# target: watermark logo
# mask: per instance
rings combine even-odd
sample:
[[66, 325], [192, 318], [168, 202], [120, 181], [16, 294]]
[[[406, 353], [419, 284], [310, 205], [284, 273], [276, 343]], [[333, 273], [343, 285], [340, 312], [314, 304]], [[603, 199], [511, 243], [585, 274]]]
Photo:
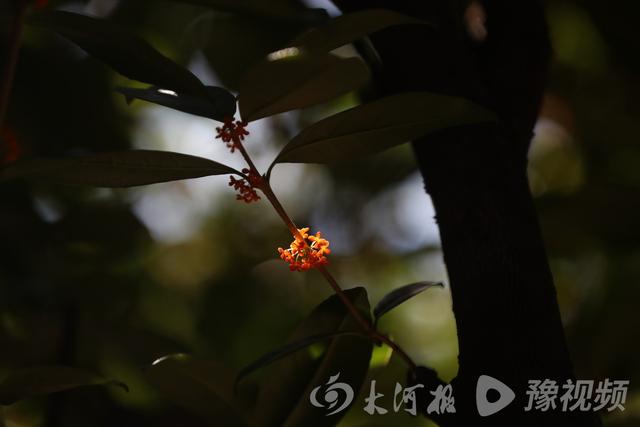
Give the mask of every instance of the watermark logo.
[[427, 413], [431, 414], [435, 413], [436, 414], [455, 413], [456, 412], [454, 404], [455, 404], [455, 400], [453, 396], [453, 389], [451, 384], [445, 385], [440, 385], [433, 391], [428, 392], [433, 396], [433, 399], [427, 408]]
[[597, 382], [590, 380], [568, 380], [562, 384], [550, 379], [542, 380], [529, 380], [527, 393], [528, 403], [524, 410], [528, 411], [535, 410], [544, 412], [558, 408], [563, 412], [582, 411], [599, 411], [605, 408], [609, 412], [617, 409], [623, 411], [629, 384], [629, 380], [613, 380], [607, 379]]
[[[526, 411], [540, 411], [559, 410], [565, 412], [577, 411], [624, 410], [629, 384], [628, 380], [613, 380], [606, 379], [597, 383], [592, 380], [568, 380], [562, 384], [550, 379], [528, 381], [528, 405], [520, 410]], [[454, 391], [451, 384], [440, 384], [433, 390], [426, 390], [419, 400], [417, 391], [426, 387], [422, 383], [406, 387], [396, 382], [393, 395], [387, 397], [376, 389], [376, 380], [372, 380], [364, 399], [363, 411], [370, 415], [385, 415], [392, 409], [396, 414], [402, 410], [415, 416], [420, 412], [439, 415], [456, 413]], [[501, 381], [488, 375], [481, 375], [477, 380], [475, 397], [478, 414], [482, 417], [488, 417], [502, 411], [516, 399], [514, 391]], [[339, 381], [340, 372], [329, 378], [326, 384], [314, 388], [310, 395], [310, 401], [313, 406], [327, 409], [327, 416], [334, 415], [348, 408], [354, 400], [354, 390], [350, 385]], [[493, 396], [488, 395], [492, 392], [498, 395], [497, 401]]]
[[[328, 416], [333, 415], [346, 409], [352, 402], [354, 398], [354, 389], [349, 385], [338, 381], [340, 374], [339, 372], [338, 374], [331, 376], [325, 386], [319, 386], [313, 389], [310, 395], [310, 401], [313, 406], [321, 408], [327, 408], [330, 412], [325, 415]], [[318, 392], [326, 386], [326, 389], [321, 403], [318, 399]]]
[[[500, 411], [509, 405], [515, 398], [515, 394], [510, 388], [500, 381], [492, 377], [485, 375], [481, 375], [478, 380], [476, 388], [476, 404], [478, 412], [481, 417], [486, 417], [494, 414]], [[492, 390], [498, 392], [499, 396], [498, 401], [490, 402], [488, 398], [488, 392]]]
[[[403, 387], [396, 382], [393, 399], [393, 410], [396, 414], [403, 406], [405, 411], [416, 417], [418, 410], [418, 404], [416, 390], [424, 388], [424, 385], [419, 384], [408, 387]], [[439, 385], [436, 390], [428, 392], [434, 397], [427, 408], [427, 414], [434, 414], [455, 413], [453, 390], [451, 385]], [[389, 411], [383, 407], [377, 405], [376, 402], [385, 396], [376, 392], [376, 381], [372, 380], [368, 397], [365, 400], [366, 405], [363, 410], [370, 415], [383, 415]]]
[[[309, 397], [312, 405], [319, 408], [325, 408], [329, 411], [326, 416], [333, 415], [344, 410], [353, 402], [354, 396], [353, 388], [346, 383], [338, 382], [340, 372], [331, 377], [326, 384], [313, 389]], [[405, 387], [396, 382], [392, 402], [393, 410], [396, 414], [402, 409], [415, 417], [418, 413], [420, 404], [416, 391], [425, 387], [421, 384]], [[431, 398], [426, 410], [428, 414], [436, 414], [455, 413], [453, 390], [451, 384], [437, 386], [435, 390], [429, 391]], [[383, 415], [389, 412], [386, 406], [382, 406], [385, 395], [376, 391], [376, 380], [372, 380], [369, 387], [368, 397], [364, 399], [365, 405], [363, 409], [368, 415]], [[324, 395], [319, 400], [319, 393], [324, 390]]]

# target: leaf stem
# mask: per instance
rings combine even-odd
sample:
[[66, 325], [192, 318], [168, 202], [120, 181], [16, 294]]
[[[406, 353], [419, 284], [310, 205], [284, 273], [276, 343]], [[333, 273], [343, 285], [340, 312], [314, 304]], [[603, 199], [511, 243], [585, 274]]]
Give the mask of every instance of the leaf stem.
[[[316, 268], [322, 275], [359, 325], [376, 344], [384, 343], [400, 356], [413, 372], [416, 368], [416, 364], [406, 352], [396, 343], [388, 337], [379, 332], [360, 312], [350, 299], [346, 295], [335, 279], [325, 266], [320, 265]], [[290, 231], [291, 233], [298, 241], [305, 242], [296, 225], [284, 208], [273, 191], [269, 181], [269, 177], [265, 175], [262, 178], [259, 188], [264, 194]], [[236, 146], [247, 163], [253, 175], [261, 176], [250, 156], [243, 145], [238, 139]]]
[[5, 60], [2, 76], [2, 80], [0, 83], [0, 130], [2, 128], [7, 111], [17, 63], [18, 59], [24, 22], [28, 8], [28, 0], [19, 0], [16, 5], [17, 11], [13, 19], [9, 35], [7, 56]]
[[357, 321], [376, 343], [384, 343], [393, 349], [402, 358], [412, 371], [416, 369], [416, 365], [410, 357], [402, 348], [388, 337], [382, 334], [376, 329], [375, 325], [371, 325], [360, 313], [352, 303], [346, 296], [334, 278], [324, 266], [319, 266], [317, 268], [325, 278], [335, 292]]

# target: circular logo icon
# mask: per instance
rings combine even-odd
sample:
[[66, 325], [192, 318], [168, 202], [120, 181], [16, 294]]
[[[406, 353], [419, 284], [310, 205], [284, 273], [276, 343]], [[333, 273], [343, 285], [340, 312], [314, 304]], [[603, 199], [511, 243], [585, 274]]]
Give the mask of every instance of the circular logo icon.
[[[354, 392], [352, 387], [345, 383], [337, 382], [341, 373], [337, 373], [336, 375], [330, 377], [328, 381], [325, 385], [314, 388], [310, 395], [310, 401], [313, 406], [321, 408], [326, 408], [330, 411], [325, 415], [328, 416], [333, 415], [344, 410], [350, 405], [354, 398]], [[320, 402], [318, 399], [318, 395], [321, 390], [325, 390]]]

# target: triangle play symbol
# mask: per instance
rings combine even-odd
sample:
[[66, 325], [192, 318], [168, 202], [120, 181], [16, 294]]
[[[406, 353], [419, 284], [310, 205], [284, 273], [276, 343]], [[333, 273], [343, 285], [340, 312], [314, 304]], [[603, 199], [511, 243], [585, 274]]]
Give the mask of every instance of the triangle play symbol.
[[[482, 417], [486, 417], [494, 414], [508, 406], [515, 399], [515, 393], [510, 388], [500, 381], [487, 375], [481, 375], [478, 380], [476, 390], [476, 401], [478, 413]], [[489, 402], [487, 395], [490, 390], [496, 390], [500, 395], [499, 399], [494, 402]]]

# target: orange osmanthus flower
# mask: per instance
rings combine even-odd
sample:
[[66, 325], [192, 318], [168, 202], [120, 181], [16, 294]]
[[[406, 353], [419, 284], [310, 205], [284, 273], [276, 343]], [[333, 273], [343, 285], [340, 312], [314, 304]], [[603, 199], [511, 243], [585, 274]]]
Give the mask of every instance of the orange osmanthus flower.
[[245, 136], [249, 135], [249, 131], [246, 130], [247, 122], [241, 121], [234, 121], [233, 117], [224, 118], [223, 126], [216, 128], [217, 135], [216, 138], [223, 140], [232, 153], [238, 148], [240, 143], [245, 139]]
[[308, 236], [309, 227], [298, 229], [302, 238], [302, 241], [297, 236], [290, 245], [290, 249], [277, 248], [281, 259], [288, 263], [291, 271], [306, 271], [312, 268], [328, 264], [326, 255], [330, 254], [329, 241], [323, 238], [321, 232], [318, 232], [314, 235]]

